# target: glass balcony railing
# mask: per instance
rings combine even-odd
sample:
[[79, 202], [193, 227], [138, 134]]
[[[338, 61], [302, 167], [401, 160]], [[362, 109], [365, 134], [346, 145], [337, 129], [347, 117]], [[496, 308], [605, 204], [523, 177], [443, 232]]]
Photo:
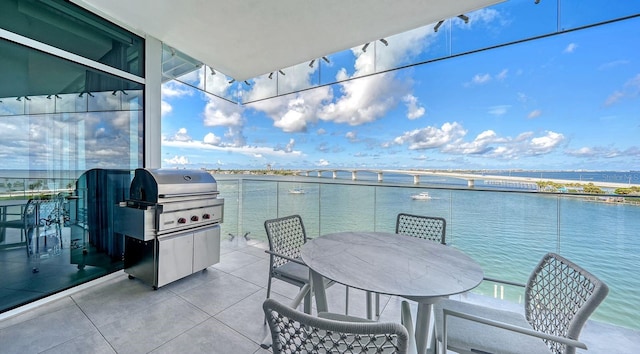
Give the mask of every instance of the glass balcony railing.
[[[278, 178], [231, 178], [222, 175], [216, 176], [221, 197], [225, 199], [225, 213], [222, 233], [231, 237], [246, 234], [250, 239], [267, 240], [263, 224], [265, 220], [292, 214], [302, 215], [308, 236], [313, 237], [334, 232], [363, 230], [372, 231], [394, 232], [397, 213], [401, 212], [444, 217], [447, 221], [446, 244], [462, 250], [479, 262], [488, 278], [524, 284], [530, 272], [546, 252], [559, 253], [584, 267], [601, 279], [610, 287], [609, 295], [591, 319], [637, 330], [640, 326], [636, 320], [640, 315], [640, 297], [634, 289], [640, 288], [640, 275], [634, 271], [640, 263], [636, 250], [640, 243], [636, 234], [640, 227], [640, 205], [630, 199], [625, 200], [611, 196], [553, 194], [528, 191], [480, 190], [467, 188], [429, 187], [422, 185], [404, 185], [304, 177]], [[514, 302], [523, 302], [523, 288], [486, 281], [473, 291], [483, 295]], [[431, 199], [415, 200], [411, 196], [427, 191]]]

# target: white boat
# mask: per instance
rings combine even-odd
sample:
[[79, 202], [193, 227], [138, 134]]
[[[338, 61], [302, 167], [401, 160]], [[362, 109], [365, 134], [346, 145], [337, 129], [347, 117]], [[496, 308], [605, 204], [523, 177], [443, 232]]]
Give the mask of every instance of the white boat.
[[305, 193], [304, 189], [298, 188], [293, 188], [295, 189], [290, 189], [289, 192], [291, 194], [303, 194]]
[[412, 199], [417, 200], [427, 200], [432, 199], [428, 192], [422, 192], [418, 194], [416, 194], [411, 196]]

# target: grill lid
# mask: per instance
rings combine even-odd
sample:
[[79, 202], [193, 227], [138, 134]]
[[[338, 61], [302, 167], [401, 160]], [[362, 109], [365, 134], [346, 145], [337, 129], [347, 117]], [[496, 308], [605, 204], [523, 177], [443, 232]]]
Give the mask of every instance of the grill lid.
[[202, 170], [155, 169], [148, 169], [140, 168], [135, 170], [135, 174], [130, 187], [130, 199], [153, 203], [157, 203], [161, 198], [180, 198], [198, 196], [209, 196], [218, 194], [216, 181], [210, 173]]

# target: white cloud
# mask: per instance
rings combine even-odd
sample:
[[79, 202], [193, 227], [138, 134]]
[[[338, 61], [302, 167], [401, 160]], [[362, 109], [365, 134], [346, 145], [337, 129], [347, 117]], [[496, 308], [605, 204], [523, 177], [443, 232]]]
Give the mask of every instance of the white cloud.
[[480, 133], [471, 141], [464, 141], [467, 131], [457, 122], [443, 124], [441, 128], [431, 126], [407, 132], [400, 136], [395, 138], [393, 142], [397, 145], [407, 145], [409, 150], [437, 149], [444, 153], [459, 155], [472, 155], [491, 158], [504, 159], [517, 159], [521, 157], [547, 154], [557, 149], [565, 140], [564, 135], [553, 131], [546, 131], [542, 136], [536, 136], [531, 132], [524, 132], [514, 138], [508, 137], [500, 137], [494, 130], [487, 130]]
[[537, 109], [530, 112], [527, 117], [529, 119], [534, 119], [540, 117], [542, 115], [542, 111], [539, 109]]
[[170, 138], [170, 140], [177, 141], [188, 142], [193, 140], [188, 134], [186, 128], [180, 128], [174, 135], [174, 136]]
[[437, 148], [444, 146], [446, 144], [459, 139], [465, 136], [466, 132], [458, 122], [451, 123], [444, 123], [441, 128], [433, 127], [429, 126], [421, 129], [418, 129], [405, 133], [401, 136], [395, 138], [393, 143], [401, 145], [407, 144], [409, 149], [414, 150]]
[[189, 164], [189, 160], [187, 157], [183, 156], [175, 156], [169, 159], [164, 159], [164, 163], [165, 162], [171, 165], [185, 165]]
[[242, 126], [244, 123], [242, 117], [242, 107], [237, 105], [228, 103], [221, 100], [210, 97], [209, 98], [204, 110], [204, 126], [222, 126], [226, 127], [233, 126]]
[[500, 81], [502, 81], [506, 79], [507, 78], [508, 70], [509, 69], [503, 69], [501, 72], [496, 75], [496, 79]]
[[330, 163], [326, 160], [324, 159], [320, 159], [317, 163], [316, 161], [316, 166], [324, 167], [329, 165]]
[[419, 105], [417, 97], [410, 94], [406, 94], [402, 99], [405, 103], [407, 107], [408, 112], [406, 117], [412, 120], [422, 117], [425, 113], [425, 108]]
[[163, 100], [161, 102], [161, 115], [165, 116], [163, 115], [170, 113], [172, 110], [172, 106], [167, 102]]
[[493, 115], [500, 116], [506, 114], [508, 110], [510, 107], [510, 105], [499, 105], [495, 106], [489, 107], [488, 113]]
[[357, 139], [357, 133], [353, 131], [350, 131], [345, 134], [345, 137], [352, 142], [356, 141]]
[[203, 141], [205, 144], [214, 145], [220, 145], [222, 139], [214, 134], [210, 132], [211, 133], [206, 134], [204, 138], [203, 137]]
[[567, 45], [563, 51], [563, 53], [572, 53], [577, 49], [578, 45], [575, 43], [571, 43]]
[[615, 104], [624, 99], [635, 98], [640, 96], [640, 74], [638, 74], [634, 77], [633, 77], [626, 82], [621, 89], [614, 91], [605, 101], [605, 105], [608, 106]]
[[409, 89], [407, 84], [395, 79], [395, 74], [388, 71], [387, 73], [379, 74], [356, 80], [346, 81], [341, 84], [343, 95], [334, 102], [324, 106], [318, 113], [320, 119], [337, 123], [345, 123], [354, 126], [374, 121], [384, 116], [388, 110], [396, 106], [398, 97], [402, 97], [408, 93]]
[[163, 98], [174, 98], [193, 95], [193, 89], [192, 89], [185, 85], [176, 81], [168, 81], [161, 86], [161, 94]]
[[194, 150], [195, 151], [215, 151], [237, 153], [248, 156], [262, 155], [263, 156], [269, 156], [281, 158], [299, 158], [304, 155], [301, 151], [295, 150], [288, 152], [283, 149], [279, 150], [269, 147], [241, 145], [223, 144], [217, 145], [209, 144], [203, 141], [198, 141], [194, 140], [188, 141], [182, 141], [167, 139], [164, 136], [161, 143], [163, 147], [166, 147]]
[[325, 129], [321, 128], [317, 130], [316, 133], [318, 135], [325, 135], [327, 133]]
[[483, 74], [475, 74], [471, 80], [470, 84], [481, 85], [491, 81], [491, 75], [487, 73]]

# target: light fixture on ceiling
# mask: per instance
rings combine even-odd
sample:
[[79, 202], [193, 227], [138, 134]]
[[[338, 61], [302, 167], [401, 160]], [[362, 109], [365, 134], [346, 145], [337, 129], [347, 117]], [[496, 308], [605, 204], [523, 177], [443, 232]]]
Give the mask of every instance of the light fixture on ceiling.
[[235, 79], [231, 79], [231, 80], [227, 82], [230, 84], [231, 84], [235, 82]]
[[469, 17], [463, 14], [459, 15], [457, 17], [463, 20], [465, 23], [466, 25], [469, 21]]
[[56, 94], [53, 96], [57, 99], [62, 99], [62, 97], [61, 97], [57, 94]]
[[115, 90], [112, 92], [112, 96], [113, 94], [114, 96], [117, 94], [117, 90]]
[[315, 59], [311, 60], [308, 66], [312, 68], [313, 68], [313, 64], [315, 63]]
[[88, 96], [93, 97], [95, 96], [89, 91], [87, 91]]
[[365, 52], [366, 52], [367, 49], [370, 44], [371, 43], [367, 43], [362, 47], [362, 51]]
[[325, 56], [322, 57], [322, 58], [326, 63], [330, 63], [330, 60]]
[[285, 72], [281, 71], [283, 70], [278, 70], [279, 73], [284, 76], [285, 74], [286, 76]]
[[272, 79], [274, 72], [271, 72], [268, 77], [270, 79]]
[[214, 69], [210, 67], [211, 73], [211, 75], [216, 75], [216, 73]]
[[28, 96], [24, 96], [25, 100], [30, 101], [31, 100]]
[[247, 86], [251, 86], [251, 83], [247, 80], [244, 81], [244, 82]]
[[438, 32], [439, 29], [444, 22], [444, 20], [440, 20], [434, 27], [434, 32]]
[[19, 96], [15, 99], [18, 101], [21, 101], [21, 96]]
[[378, 41], [382, 42], [385, 46], [388, 46], [388, 41], [385, 39], [383, 38]]
[[51, 96], [53, 95], [50, 94], [46, 96], [47, 99], [51, 99]]

